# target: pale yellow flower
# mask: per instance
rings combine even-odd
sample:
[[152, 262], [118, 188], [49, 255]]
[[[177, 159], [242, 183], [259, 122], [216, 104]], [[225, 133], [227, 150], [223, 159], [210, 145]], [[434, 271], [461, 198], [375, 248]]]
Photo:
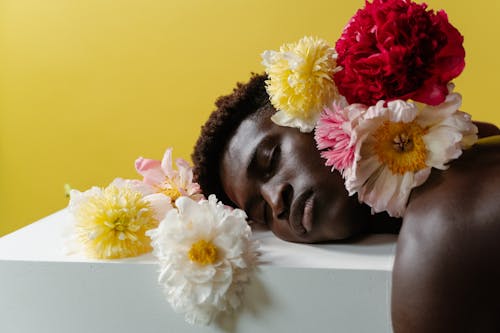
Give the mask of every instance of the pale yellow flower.
[[279, 111], [271, 118], [277, 125], [299, 128], [303, 133], [312, 131], [324, 106], [328, 105], [339, 96], [333, 79], [333, 75], [337, 69], [336, 60], [336, 54], [334, 48], [330, 47], [326, 41], [315, 37], [304, 37], [296, 43], [292, 43], [281, 46], [280, 51], [266, 51], [262, 54], [263, 64], [266, 68], [266, 72], [269, 78], [266, 82], [266, 88], [272, 104]]
[[159, 219], [165, 214], [164, 209], [156, 209], [156, 207], [171, 207], [169, 198], [165, 196], [153, 195], [146, 196], [131, 184], [133, 183], [118, 179], [105, 188], [94, 187], [83, 193], [75, 190], [70, 191], [71, 197], [69, 207], [75, 219], [75, 228], [76, 236], [88, 257], [103, 259], [121, 258], [135, 256], [151, 251], [150, 239], [145, 235], [146, 231], [157, 227]]

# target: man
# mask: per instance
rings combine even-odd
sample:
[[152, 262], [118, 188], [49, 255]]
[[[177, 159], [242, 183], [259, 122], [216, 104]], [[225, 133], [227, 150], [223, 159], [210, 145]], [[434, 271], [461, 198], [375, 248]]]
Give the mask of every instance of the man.
[[[393, 327], [396, 332], [487, 332], [500, 331], [500, 283], [500, 243], [496, 239], [500, 231], [500, 137], [492, 137], [486, 142], [480, 142], [468, 150], [445, 171], [434, 170], [428, 180], [411, 194], [401, 228], [393, 273], [392, 306]], [[239, 84], [232, 94], [221, 98], [216, 103], [218, 108], [211, 116], [203, 128], [193, 153], [194, 173], [205, 195], [214, 193], [225, 203], [244, 209], [251, 220], [267, 225], [278, 237], [289, 241], [309, 243], [322, 241], [346, 239], [362, 232], [397, 231], [401, 221], [384, 214], [371, 215], [369, 207], [359, 203], [355, 196], [348, 197], [341, 175], [325, 166], [316, 147], [312, 133], [302, 133], [296, 129], [278, 126], [269, 119], [274, 112], [265, 89], [265, 76], [255, 74], [247, 84]], [[480, 137], [500, 134], [499, 129], [490, 124], [478, 123]]]

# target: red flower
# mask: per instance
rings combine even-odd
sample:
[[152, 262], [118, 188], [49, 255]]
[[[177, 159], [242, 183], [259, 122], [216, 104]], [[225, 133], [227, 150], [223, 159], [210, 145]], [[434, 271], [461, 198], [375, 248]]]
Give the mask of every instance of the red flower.
[[344, 68], [335, 74], [334, 78], [340, 93], [345, 96], [349, 103], [361, 103], [372, 106], [379, 100], [410, 99], [432, 105], [436, 105], [443, 102], [448, 92], [447, 84], [461, 73], [465, 65], [465, 51], [462, 45], [463, 37], [448, 21], [446, 12], [427, 10], [427, 4], [417, 4], [407, 0], [373, 0], [372, 4], [366, 1], [365, 8], [358, 10], [348, 23], [336, 45], [338, 55], [337, 64]]

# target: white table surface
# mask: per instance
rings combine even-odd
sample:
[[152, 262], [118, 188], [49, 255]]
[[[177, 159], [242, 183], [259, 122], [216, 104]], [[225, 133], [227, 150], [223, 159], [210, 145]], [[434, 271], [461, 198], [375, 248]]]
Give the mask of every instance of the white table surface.
[[[354, 243], [347, 242], [328, 244], [299, 244], [282, 241], [273, 235], [270, 231], [256, 230], [252, 236], [259, 241], [261, 254], [260, 259], [262, 265], [282, 267], [346, 269], [365, 269], [390, 271], [393, 265], [395, 248], [396, 236], [386, 234], [372, 235], [362, 238]], [[82, 253], [69, 254], [65, 247], [64, 231], [71, 222], [67, 209], [63, 209], [15, 232], [0, 238], [0, 260], [42, 261], [55, 262], [126, 262], [154, 264], [155, 260], [154, 256], [150, 253], [138, 257], [115, 260], [104, 260], [88, 259]]]
[[253, 236], [260, 241], [260, 265], [245, 293], [243, 309], [236, 315], [223, 317], [209, 327], [190, 326], [183, 321], [182, 316], [174, 313], [162, 296], [161, 287], [156, 283], [157, 269], [154, 257], [150, 254], [134, 258], [115, 260], [90, 260], [78, 253], [68, 255], [65, 246], [64, 232], [71, 221], [66, 208], [0, 239], [0, 333], [49, 332], [288, 332], [320, 331], [335, 332], [390, 332], [390, 276], [394, 259], [396, 235], [371, 235], [353, 243], [309, 245], [288, 243], [278, 239], [268, 231], [256, 231]]

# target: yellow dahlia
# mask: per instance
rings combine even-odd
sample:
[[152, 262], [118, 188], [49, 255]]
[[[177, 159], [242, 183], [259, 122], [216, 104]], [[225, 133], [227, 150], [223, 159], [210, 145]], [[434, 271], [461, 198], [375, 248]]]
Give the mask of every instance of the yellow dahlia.
[[296, 43], [285, 44], [277, 51], [264, 51], [262, 56], [267, 75], [266, 88], [272, 104], [278, 112], [271, 118], [277, 125], [299, 128], [303, 133], [312, 131], [324, 106], [329, 105], [338, 95], [333, 76], [336, 71], [336, 54], [334, 48], [330, 47], [327, 42], [316, 37], [304, 37]]
[[84, 250], [89, 257], [103, 259], [121, 258], [135, 256], [151, 251], [150, 238], [145, 234], [147, 230], [157, 227], [159, 221], [171, 206], [169, 198], [163, 195], [154, 194], [145, 196], [139, 189], [134, 187], [133, 182], [120, 179], [116, 179], [112, 184], [105, 188], [94, 187], [82, 193], [71, 189], [69, 208], [75, 218], [75, 227], [76, 237], [80, 242]]

